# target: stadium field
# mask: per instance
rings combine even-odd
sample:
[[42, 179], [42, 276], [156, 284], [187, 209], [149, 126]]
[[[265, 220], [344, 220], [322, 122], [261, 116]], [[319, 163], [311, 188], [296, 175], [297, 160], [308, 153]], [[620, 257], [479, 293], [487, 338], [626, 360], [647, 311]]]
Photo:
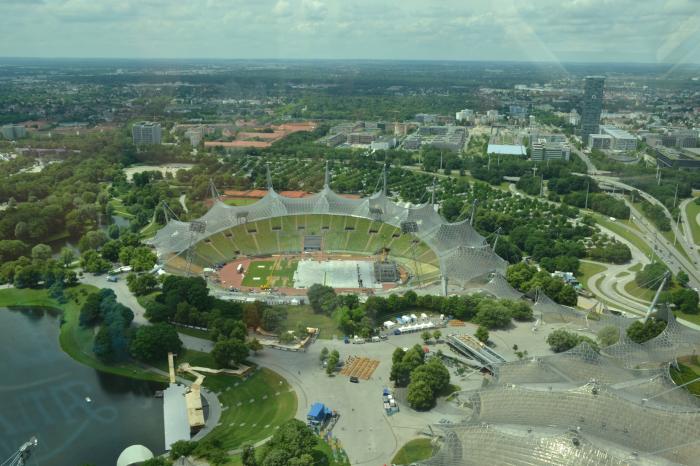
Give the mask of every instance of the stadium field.
[[246, 271], [242, 283], [243, 286], [252, 287], [259, 287], [268, 283], [268, 280], [272, 274], [275, 262], [270, 260], [260, 260], [251, 262]]

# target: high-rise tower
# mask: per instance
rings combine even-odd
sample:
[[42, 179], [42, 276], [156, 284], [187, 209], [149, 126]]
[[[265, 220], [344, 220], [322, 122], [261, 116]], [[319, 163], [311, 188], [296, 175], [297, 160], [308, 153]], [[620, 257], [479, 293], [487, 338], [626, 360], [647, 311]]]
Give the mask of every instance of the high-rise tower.
[[604, 85], [605, 78], [601, 76], [589, 76], [585, 78], [584, 93], [582, 104], [581, 127], [581, 136], [584, 145], [588, 145], [588, 136], [591, 134], [597, 134], [599, 130], [599, 126], [602, 109]]

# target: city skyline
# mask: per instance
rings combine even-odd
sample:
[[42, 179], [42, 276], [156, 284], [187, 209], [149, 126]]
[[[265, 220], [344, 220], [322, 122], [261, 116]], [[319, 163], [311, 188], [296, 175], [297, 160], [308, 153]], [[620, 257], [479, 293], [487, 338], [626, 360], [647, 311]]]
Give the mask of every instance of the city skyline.
[[6, 25], [0, 47], [0, 57], [122, 58], [321, 59], [366, 59], [557, 62], [700, 63], [700, 22], [695, 1], [633, 3], [629, 2], [583, 1], [559, 5], [547, 0], [524, 6], [510, 1], [460, 3], [448, 1], [425, 8], [425, 4], [410, 0], [402, 3], [361, 1], [348, 5], [337, 2], [314, 0], [269, 0], [254, 3], [202, 0], [180, 5], [167, 5], [160, 0], [87, 2], [82, 0], [0, 0], [0, 4], [12, 21]]

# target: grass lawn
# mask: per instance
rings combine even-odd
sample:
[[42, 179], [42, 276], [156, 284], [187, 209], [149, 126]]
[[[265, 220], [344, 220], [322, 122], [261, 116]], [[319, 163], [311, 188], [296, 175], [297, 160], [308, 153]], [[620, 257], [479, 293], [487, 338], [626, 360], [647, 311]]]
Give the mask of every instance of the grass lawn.
[[151, 222], [139, 232], [142, 238], [148, 238], [153, 237], [156, 233], [162, 226], [154, 222]]
[[109, 202], [113, 209], [114, 213], [128, 219], [135, 217], [127, 211], [125, 206], [120, 198], [112, 198]]
[[275, 280], [274, 286], [286, 286], [291, 287], [293, 280], [294, 273], [296, 272], [298, 261], [293, 259], [282, 259], [277, 265], [272, 275], [274, 276]]
[[689, 202], [686, 208], [686, 212], [688, 217], [689, 225], [691, 230], [693, 242], [697, 245], [700, 245], [700, 224], [698, 221], [698, 216], [700, 213], [700, 206], [694, 202]]
[[297, 409], [297, 397], [285, 379], [270, 370], [260, 369], [246, 380], [226, 375], [207, 376], [203, 385], [217, 393], [223, 408], [220, 423], [206, 438], [211, 439], [220, 439], [225, 449], [230, 450], [238, 448], [245, 443], [255, 443], [273, 435], [277, 426], [294, 417]]
[[430, 439], [424, 438], [419, 438], [410, 441], [403, 445], [399, 451], [396, 454], [392, 460], [392, 464], [398, 464], [407, 465], [412, 463], [430, 458], [433, 454], [433, 448]]
[[309, 305], [303, 305], [299, 306], [286, 306], [287, 312], [287, 320], [283, 324], [283, 330], [294, 330], [299, 323], [309, 327], [320, 328], [319, 339], [332, 339], [334, 335], [339, 338], [342, 338], [343, 334], [337, 327], [336, 323], [331, 317], [321, 314], [315, 314]]
[[[193, 366], [197, 366], [214, 368], [218, 368], [210, 353], [206, 353], [188, 349], [184, 349], [175, 357], [175, 366], [187, 362]], [[154, 366], [164, 371], [169, 371], [167, 358], [162, 361], [158, 361]]]
[[136, 298], [139, 304], [145, 308], [149, 303], [155, 300], [157, 296], [161, 294], [161, 292], [159, 291], [155, 291], [146, 295], [138, 296]]
[[249, 266], [242, 281], [242, 286], [253, 287], [259, 287], [267, 283], [273, 271], [274, 261], [252, 261]]
[[630, 281], [624, 286], [624, 290], [630, 295], [644, 301], [650, 302], [653, 300], [656, 290], [653, 290], [641, 287], [638, 286], [635, 281]]
[[60, 347], [70, 356], [78, 362], [101, 371], [134, 378], [164, 382], [164, 378], [149, 371], [136, 363], [128, 362], [116, 364], [106, 364], [98, 360], [92, 352], [94, 329], [86, 329], [79, 326], [79, 315], [80, 309], [88, 293], [99, 291], [96, 287], [82, 284], [66, 290], [68, 299], [67, 303], [61, 304], [49, 296], [47, 289], [16, 289], [12, 288], [0, 290], [0, 307], [27, 307], [31, 308], [42, 307], [53, 308], [62, 311], [62, 323], [59, 338]]
[[643, 265], [640, 263], [638, 263], [627, 269], [631, 272], [637, 272], [642, 270], [643, 269]]
[[674, 315], [677, 317], [693, 323], [699, 325], [700, 325], [700, 314], [688, 314], [681, 311], [674, 311]]
[[588, 280], [594, 275], [601, 272], [607, 270], [607, 267], [603, 264], [595, 262], [581, 261], [579, 268], [579, 273], [577, 277], [580, 282], [584, 287], [588, 288]]
[[224, 200], [225, 204], [233, 206], [243, 206], [252, 204], [258, 201], [260, 199], [242, 198], [228, 198]]
[[[679, 371], [672, 367], [670, 370], [671, 376], [675, 383], [679, 385], [690, 381], [700, 377], [700, 362], [696, 356], [689, 356], [687, 357], [679, 358]], [[693, 395], [700, 396], [700, 381], [697, 381], [684, 387], [686, 389]]]
[[652, 258], [652, 250], [648, 244], [639, 236], [623, 226], [618, 221], [614, 222], [610, 221], [607, 217], [594, 213], [593, 215], [596, 220], [596, 222], [605, 228], [615, 233], [624, 238], [644, 253], [647, 257]]

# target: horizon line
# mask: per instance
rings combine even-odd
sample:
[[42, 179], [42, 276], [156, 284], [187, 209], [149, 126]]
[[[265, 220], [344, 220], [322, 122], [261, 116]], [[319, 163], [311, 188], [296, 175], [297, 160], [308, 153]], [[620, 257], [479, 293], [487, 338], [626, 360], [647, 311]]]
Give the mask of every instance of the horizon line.
[[165, 61], [196, 62], [219, 61], [242, 62], [246, 61], [269, 62], [306, 62], [319, 61], [331, 62], [335, 61], [342, 62], [425, 62], [443, 63], [447, 62], [456, 63], [515, 63], [548, 64], [601, 65], [612, 65], [683, 66], [700, 67], [700, 62], [687, 62], [683, 63], [663, 62], [617, 61], [573, 61], [539, 60], [495, 59], [447, 59], [419, 58], [326, 58], [321, 57], [307, 58], [294, 57], [286, 58], [271, 58], [267, 57], [249, 58], [243, 58], [205, 57], [201, 58], [189, 57], [108, 57], [86, 56], [60, 56], [55, 57], [45, 56], [0, 56], [0, 60], [52, 60], [61, 61], [76, 60], [99, 61]]

